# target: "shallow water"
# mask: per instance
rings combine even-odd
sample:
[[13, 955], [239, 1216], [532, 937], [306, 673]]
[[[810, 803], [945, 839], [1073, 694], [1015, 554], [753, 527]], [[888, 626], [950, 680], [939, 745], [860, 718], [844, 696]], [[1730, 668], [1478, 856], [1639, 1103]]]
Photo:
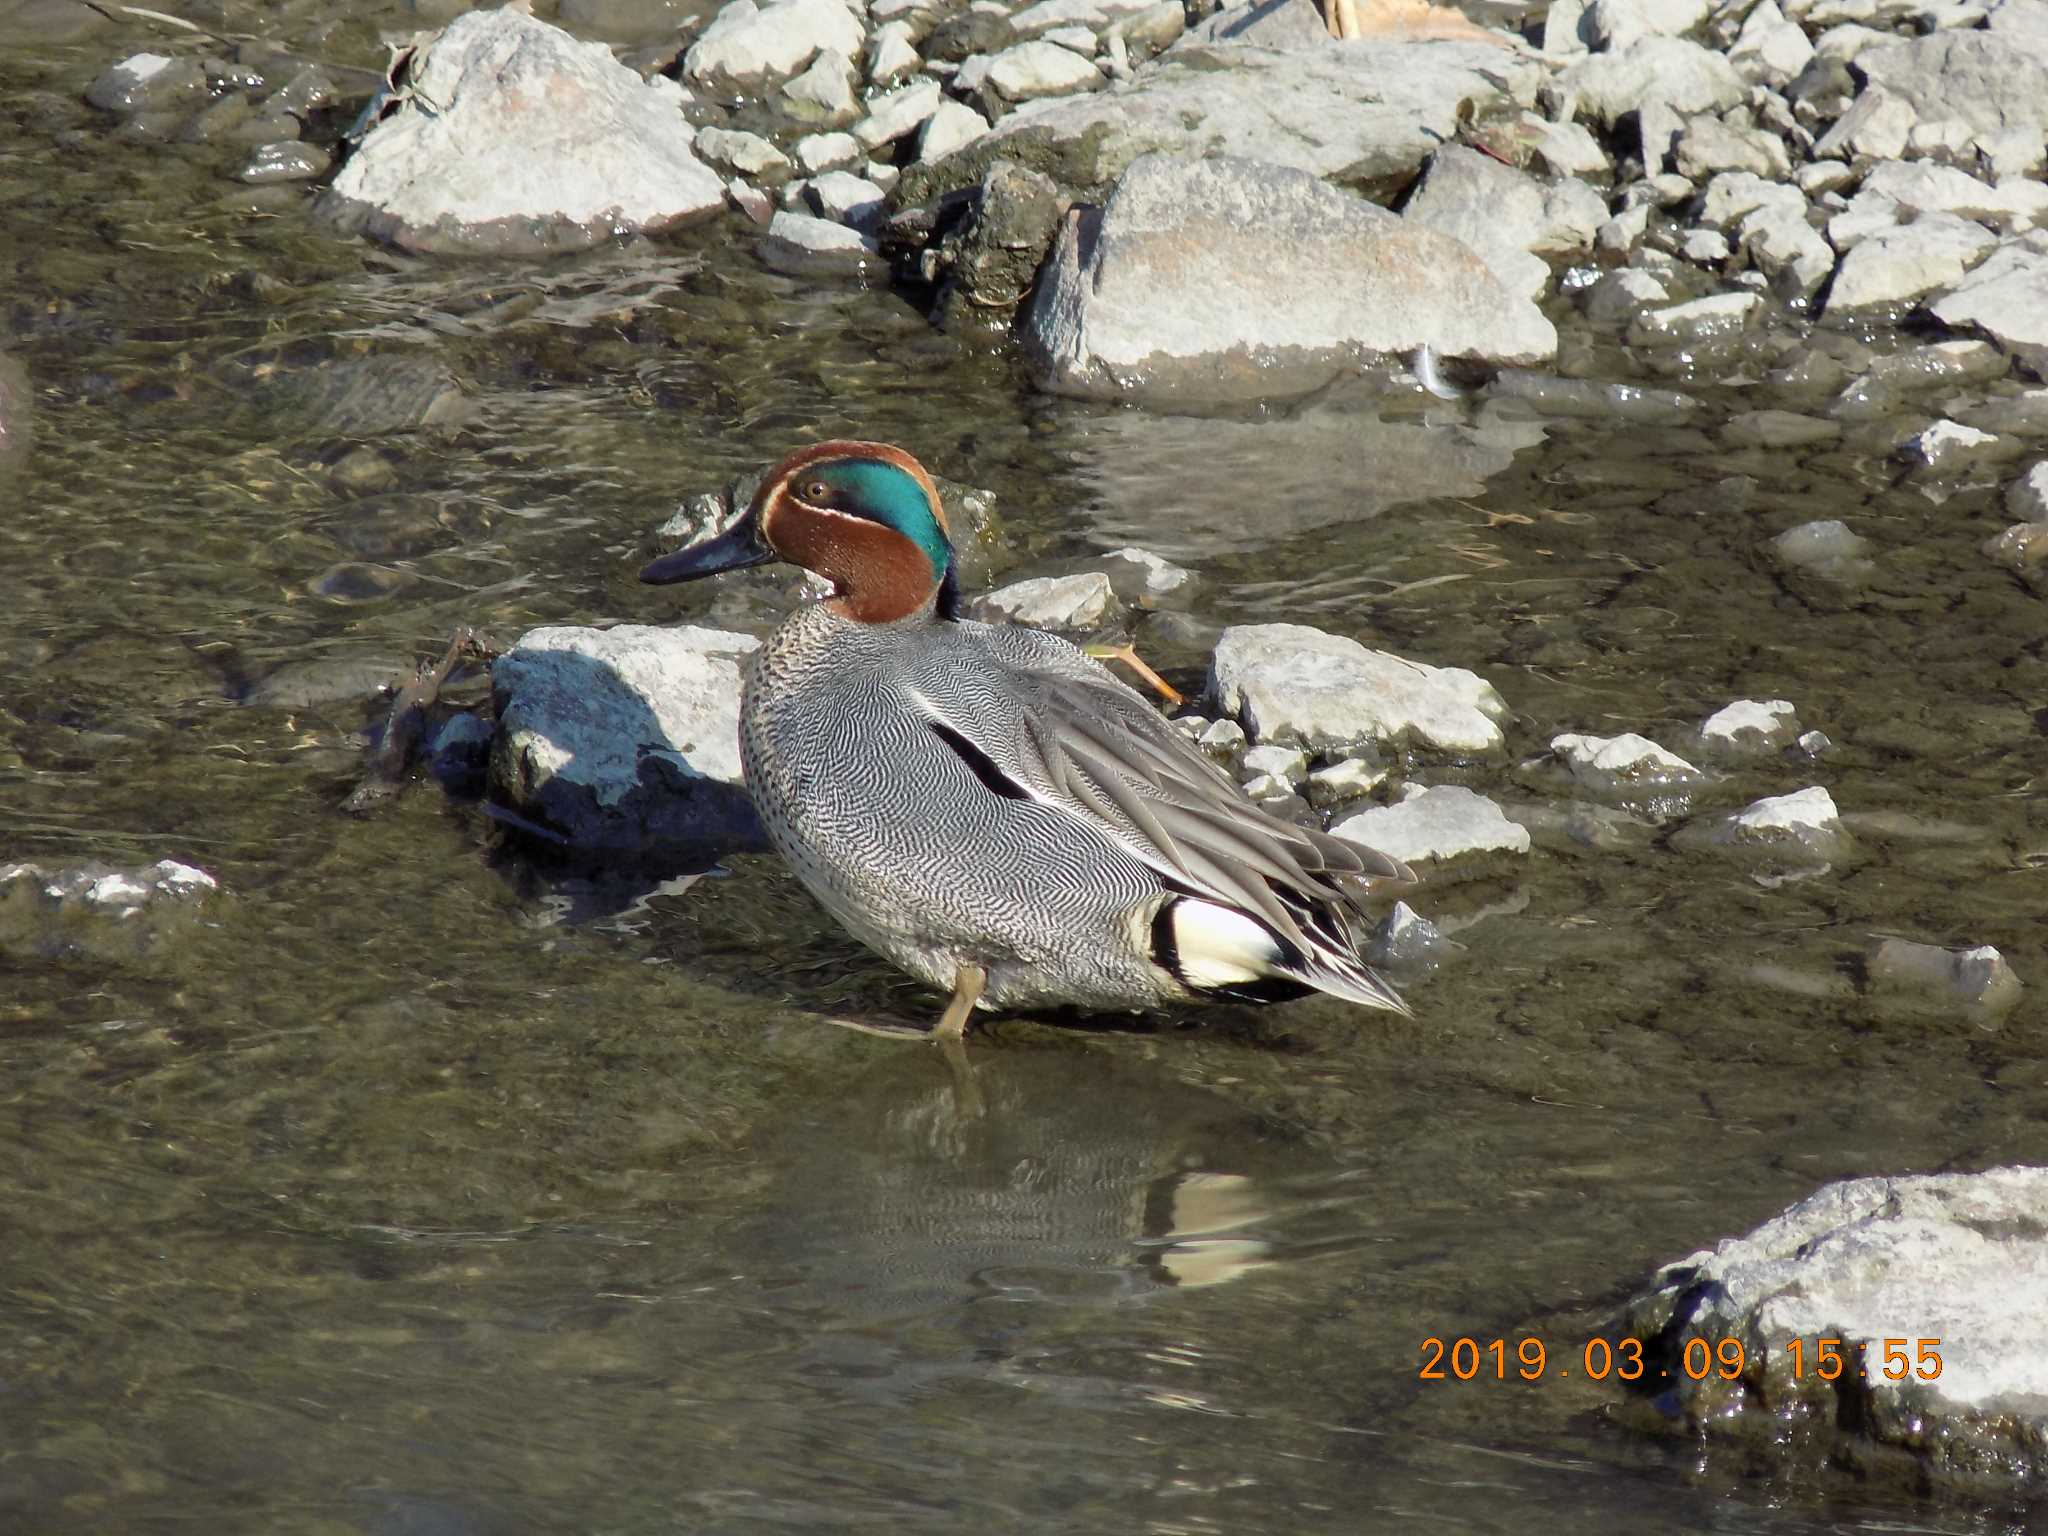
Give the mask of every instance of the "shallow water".
[[[1999, 946], [2029, 982], [2048, 981], [2040, 937], [2042, 602], [1977, 553], [1999, 526], [1995, 467], [1937, 501], [1887, 453], [1889, 422], [1819, 449], [1764, 451], [1728, 441], [1732, 413], [1814, 401], [1761, 387], [1774, 341], [1666, 360], [1580, 348], [1580, 372], [1691, 389], [1700, 408], [1657, 425], [1348, 394], [1249, 421], [1191, 422], [1045, 400], [1013, 362], [935, 335], [904, 297], [771, 275], [728, 224], [537, 267], [416, 261], [324, 235], [289, 198], [226, 190], [213, 151], [117, 143], [78, 96], [99, 66], [162, 34], [114, 32], [30, 62], [0, 54], [0, 238], [8, 351], [38, 385], [35, 457], [13, 486], [0, 573], [0, 860], [199, 863], [227, 892], [195, 913], [48, 924], [0, 911], [0, 1516], [11, 1531], [933, 1530], [1364, 1531], [2024, 1530], [2022, 1512], [1923, 1505], [1806, 1470], [1773, 1481], [1628, 1429], [1583, 1371], [1529, 1385], [1418, 1381], [1424, 1338], [1543, 1336], [1565, 1368], [1651, 1268], [1769, 1216], [1827, 1178], [2048, 1159], [2048, 1048], [2035, 1002], [1995, 1020], [1866, 993], [1860, 964], [1874, 934]], [[1489, 677], [1514, 707], [1511, 760], [1464, 776], [1516, 805], [1554, 800], [1556, 784], [1512, 767], [1560, 730], [1643, 731], [1668, 743], [1732, 696], [1787, 697], [1837, 744], [1818, 764], [1756, 763], [1716, 779], [1701, 807], [1826, 783], [1858, 836], [1853, 860], [1787, 884], [1639, 828], [1610, 851], [1553, 845], [1495, 878], [1422, 891], [1466, 949], [1410, 990], [1413, 1022], [1314, 1003], [1121, 1028], [1004, 1021], [973, 1045], [978, 1117], [934, 1053], [823, 1021], [916, 1015], [930, 1002], [838, 934], [769, 858], [626, 893], [539, 867], [478, 810], [420, 784], [381, 816], [345, 816], [375, 682], [472, 623], [507, 639], [535, 622], [762, 621], [778, 583], [648, 591], [632, 575], [675, 501], [828, 432], [902, 441], [941, 473], [998, 492], [1010, 568], [1135, 541], [1194, 566], [1204, 620], [1299, 618]], [[381, 436], [321, 416], [322, 367], [373, 354], [438, 360], [475, 402], [463, 423]], [[1786, 579], [1763, 548], [1784, 527], [1838, 515], [1874, 544], [1875, 573], [1854, 587]], [[364, 445], [389, 466], [374, 494], [345, 490], [334, 467]]]

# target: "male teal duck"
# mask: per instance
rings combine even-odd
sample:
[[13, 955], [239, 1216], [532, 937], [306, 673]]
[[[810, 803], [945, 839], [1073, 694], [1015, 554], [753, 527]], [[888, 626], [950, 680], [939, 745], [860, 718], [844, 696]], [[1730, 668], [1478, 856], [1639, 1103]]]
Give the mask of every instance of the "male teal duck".
[[744, 777], [770, 836], [801, 882], [855, 937], [951, 998], [934, 1033], [957, 1039], [973, 1009], [1060, 1004], [1119, 1011], [1214, 998], [1269, 1002], [1319, 992], [1406, 1014], [1400, 998], [1357, 954], [1355, 886], [1412, 876], [1401, 862], [1262, 811], [1137, 693], [1067, 641], [1045, 632], [961, 618], [947, 520], [930, 476], [908, 452], [883, 444], [838, 439], [797, 450], [769, 473], [744, 513], [723, 531], [647, 564], [643, 582], [673, 583], [781, 558], [830, 581], [832, 595], [800, 606], [748, 660], [740, 716]]

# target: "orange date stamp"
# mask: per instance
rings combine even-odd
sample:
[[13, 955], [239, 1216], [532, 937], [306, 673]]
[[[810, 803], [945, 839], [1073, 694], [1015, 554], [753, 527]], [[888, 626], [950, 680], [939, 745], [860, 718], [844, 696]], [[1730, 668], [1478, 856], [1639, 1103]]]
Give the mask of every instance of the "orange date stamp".
[[[1418, 1379], [1425, 1381], [1536, 1381], [1576, 1376], [1596, 1381], [1738, 1380], [1753, 1362], [1741, 1339], [1689, 1337], [1672, 1365], [1656, 1365], [1639, 1339], [1593, 1337], [1576, 1351], [1555, 1351], [1535, 1335], [1517, 1339], [1430, 1336], [1421, 1343]], [[1791, 1338], [1777, 1347], [1795, 1380], [1835, 1381], [1842, 1378], [1934, 1381], [1943, 1372], [1939, 1337], [1892, 1337], [1868, 1341], [1823, 1336], [1812, 1339]], [[1768, 1355], [1758, 1355], [1756, 1365], [1768, 1367]]]

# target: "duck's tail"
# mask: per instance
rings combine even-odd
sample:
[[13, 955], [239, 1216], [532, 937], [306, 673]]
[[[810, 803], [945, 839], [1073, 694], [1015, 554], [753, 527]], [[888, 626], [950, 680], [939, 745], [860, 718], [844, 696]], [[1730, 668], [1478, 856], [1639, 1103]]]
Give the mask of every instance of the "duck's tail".
[[1395, 991], [1357, 955], [1341, 922], [1331, 922], [1335, 937], [1306, 927], [1312, 945], [1308, 951], [1280, 936], [1265, 922], [1236, 908], [1189, 895], [1174, 894], [1161, 903], [1151, 922], [1152, 959], [1191, 991], [1202, 997], [1255, 1002], [1284, 1001], [1318, 991], [1365, 1006], [1409, 1016], [1410, 1010]]

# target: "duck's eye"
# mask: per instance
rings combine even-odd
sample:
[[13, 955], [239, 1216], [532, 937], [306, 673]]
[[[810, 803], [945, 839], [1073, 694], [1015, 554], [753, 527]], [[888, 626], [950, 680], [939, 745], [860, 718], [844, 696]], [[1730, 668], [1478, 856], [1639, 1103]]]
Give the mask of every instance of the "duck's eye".
[[815, 503], [823, 503], [830, 497], [830, 486], [820, 478], [808, 483], [803, 489], [802, 494], [805, 500]]

